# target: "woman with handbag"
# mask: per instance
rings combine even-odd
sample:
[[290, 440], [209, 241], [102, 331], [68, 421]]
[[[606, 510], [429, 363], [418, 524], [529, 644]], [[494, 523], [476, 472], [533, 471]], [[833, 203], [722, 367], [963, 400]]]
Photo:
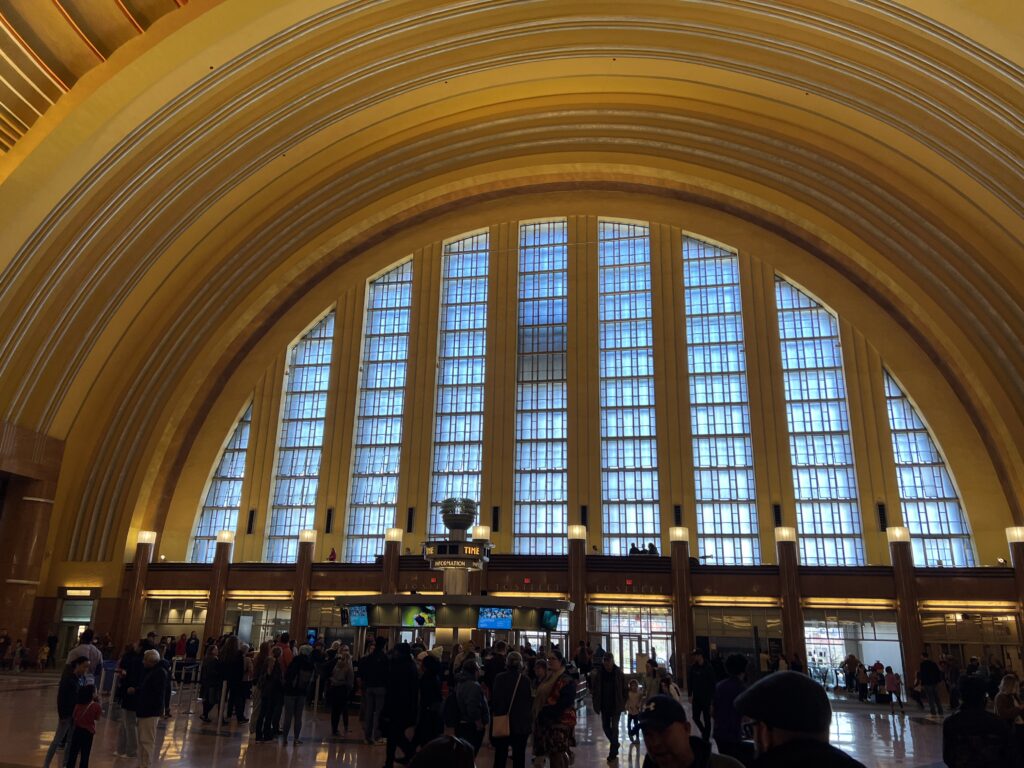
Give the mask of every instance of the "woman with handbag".
[[526, 745], [533, 726], [533, 698], [530, 684], [525, 674], [522, 656], [517, 652], [510, 652], [506, 660], [506, 670], [496, 676], [491, 697], [492, 720], [491, 727], [491, 742], [495, 752], [493, 768], [505, 768], [508, 752], [511, 747], [513, 768], [526, 768]]

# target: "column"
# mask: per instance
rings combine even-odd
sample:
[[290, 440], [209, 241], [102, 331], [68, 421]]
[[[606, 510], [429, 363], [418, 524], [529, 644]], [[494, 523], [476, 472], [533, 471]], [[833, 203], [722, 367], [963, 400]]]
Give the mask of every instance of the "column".
[[300, 645], [304, 642], [308, 611], [308, 602], [311, 580], [311, 569], [317, 533], [315, 529], [305, 529], [299, 531], [298, 551], [296, 561], [296, 572], [291, 613], [290, 635]]
[[121, 644], [136, 641], [141, 635], [141, 627], [145, 596], [145, 587], [148, 574], [148, 566], [152, 559], [157, 535], [156, 531], [139, 531], [131, 576], [131, 581], [126, 591], [127, 609], [126, 613], [127, 617], [122, 627]]
[[1011, 562], [1014, 572], [1017, 593], [1018, 611], [1018, 633], [1024, 628], [1024, 526], [1006, 527], [1006, 535], [1010, 553]]
[[212, 568], [207, 611], [204, 629], [204, 638], [219, 637], [223, 632], [228, 576], [232, 548], [234, 541], [234, 530], [223, 530], [218, 532], [214, 559]]
[[695, 643], [693, 625], [692, 598], [692, 586], [690, 570], [689, 528], [674, 526], [669, 528], [670, 551], [672, 570], [673, 615], [675, 646], [674, 644], [675, 667], [673, 671], [682, 687], [688, 672], [688, 659]]
[[922, 631], [918, 607], [917, 588], [914, 572], [912, 548], [909, 529], [901, 526], [889, 526], [886, 531], [892, 563], [896, 595], [896, 612], [904, 665], [904, 679], [908, 679], [918, 667], [923, 647]]
[[386, 530], [383, 558], [383, 586], [382, 593], [392, 595], [398, 593], [399, 583], [399, 569], [402, 543], [404, 531], [399, 527], [394, 527]]
[[20, 477], [10, 477], [3, 513], [0, 517], [0, 541], [4, 542], [0, 550], [0, 627], [7, 627], [13, 639], [27, 640], [27, 634], [38, 590], [55, 490], [55, 483]]
[[568, 525], [568, 552], [569, 600], [575, 605], [569, 616], [569, 638], [566, 650], [566, 656], [575, 654], [579, 642], [587, 639], [586, 571], [587, 527], [582, 525]]
[[783, 526], [775, 528], [775, 534], [779, 571], [780, 593], [782, 605], [782, 623], [784, 652], [791, 658], [796, 653], [806, 666], [806, 656], [804, 626], [802, 611], [798, 566], [799, 560], [797, 551], [796, 528]]

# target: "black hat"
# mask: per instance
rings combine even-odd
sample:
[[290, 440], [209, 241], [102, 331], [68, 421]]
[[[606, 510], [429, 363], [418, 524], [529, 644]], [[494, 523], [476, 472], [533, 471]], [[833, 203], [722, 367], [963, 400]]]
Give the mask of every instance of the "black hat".
[[770, 674], [756, 682], [737, 696], [734, 704], [736, 711], [742, 715], [771, 727], [801, 733], [820, 733], [829, 730], [832, 713], [824, 688], [804, 674], [790, 671], [783, 671]]
[[647, 699], [642, 706], [638, 715], [638, 721], [641, 729], [652, 729], [658, 731], [664, 730], [675, 722], [688, 723], [687, 716], [681, 704], [669, 695], [659, 694]]

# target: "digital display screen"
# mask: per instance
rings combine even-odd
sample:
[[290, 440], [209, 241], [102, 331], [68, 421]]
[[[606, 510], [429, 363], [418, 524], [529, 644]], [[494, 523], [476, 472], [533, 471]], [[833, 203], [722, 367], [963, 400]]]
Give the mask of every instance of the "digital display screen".
[[512, 608], [490, 607], [481, 607], [479, 611], [477, 628], [482, 629], [508, 630], [512, 628]]
[[415, 628], [424, 627], [436, 627], [436, 610], [434, 606], [403, 606], [401, 612], [402, 626]]
[[558, 626], [560, 611], [544, 610], [541, 617], [541, 628], [548, 630], [556, 630]]
[[368, 609], [366, 605], [354, 605], [348, 607], [349, 625], [353, 627], [368, 627]]

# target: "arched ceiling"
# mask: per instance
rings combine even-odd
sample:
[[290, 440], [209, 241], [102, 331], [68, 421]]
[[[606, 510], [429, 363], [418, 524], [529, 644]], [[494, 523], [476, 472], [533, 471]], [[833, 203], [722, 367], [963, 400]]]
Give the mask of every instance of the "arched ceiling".
[[87, 460], [63, 473], [62, 485], [90, 522], [73, 548], [74, 557], [110, 557], [118, 534], [102, 510], [129, 517], [145, 488], [158, 484], [152, 459], [179, 451], [197, 407], [223, 380], [237, 356], [318, 277], [406, 225], [471, 201], [551, 188], [635, 190], [696, 200], [758, 222], [829, 262], [903, 326], [934, 359], [984, 435], [1015, 515], [1024, 496], [1020, 441], [1024, 428], [1024, 263], [1023, 79], [1020, 63], [1006, 58], [1006, 29], [974, 19], [973, 34], [991, 34], [992, 48], [944, 24], [964, 17], [960, 3], [672, 1], [590, 2], [327, 2], [323, 0], [225, 0], [175, 28], [149, 30], [137, 56], [100, 78], [108, 63], [95, 67], [89, 88], [66, 94], [60, 119], [40, 120], [24, 139], [30, 149], [1, 160], [0, 407], [4, 419], [63, 438]]

